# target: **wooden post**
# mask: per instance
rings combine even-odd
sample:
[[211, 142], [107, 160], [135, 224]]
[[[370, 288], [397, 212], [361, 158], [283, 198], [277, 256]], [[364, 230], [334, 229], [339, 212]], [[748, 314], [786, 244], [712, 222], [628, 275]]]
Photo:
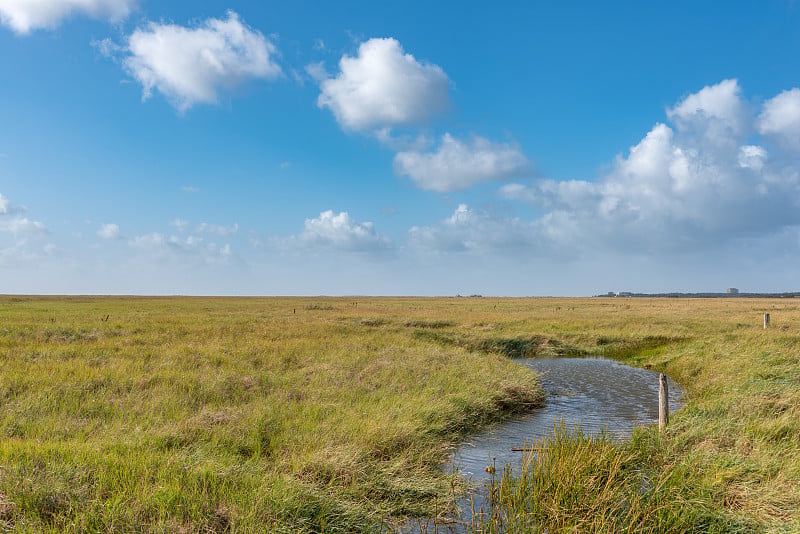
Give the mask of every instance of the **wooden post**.
[[667, 378], [664, 373], [660, 373], [659, 378], [659, 428], [660, 432], [668, 423], [669, 415], [669, 403], [668, 396], [669, 398], [668, 389]]
[[765, 312], [763, 320], [764, 329], [767, 329], [769, 325], [770, 319], [770, 314]]

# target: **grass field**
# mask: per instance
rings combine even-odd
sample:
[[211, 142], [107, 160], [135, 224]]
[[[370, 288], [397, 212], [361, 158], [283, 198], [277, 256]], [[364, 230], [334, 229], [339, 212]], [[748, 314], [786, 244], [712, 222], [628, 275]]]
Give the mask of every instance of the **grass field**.
[[[204, 532], [375, 532], [408, 516], [433, 515], [446, 508], [455, 482], [438, 468], [448, 449], [471, 432], [543, 402], [535, 375], [510, 361], [517, 356], [599, 354], [668, 372], [687, 389], [687, 404], [661, 436], [654, 428], [641, 429], [624, 445], [563, 434], [539, 458], [530, 458], [525, 472], [499, 478], [495, 491], [496, 514], [478, 527], [486, 531], [665, 531], [800, 531], [800, 303], [793, 300], [544, 299], [256, 298], [51, 298], [0, 296], [0, 527], [19, 531]], [[771, 329], [760, 326], [763, 312], [772, 313]]]

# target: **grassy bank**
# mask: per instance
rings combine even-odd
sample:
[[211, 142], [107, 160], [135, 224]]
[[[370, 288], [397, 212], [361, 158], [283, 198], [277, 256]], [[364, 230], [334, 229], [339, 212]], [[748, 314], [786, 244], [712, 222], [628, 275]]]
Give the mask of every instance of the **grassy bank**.
[[[157, 299], [0, 297], [0, 524], [21, 531], [213, 532], [248, 531], [370, 532], [405, 516], [429, 515], [451, 495], [450, 479], [436, 468], [449, 447], [477, 428], [542, 401], [535, 377], [509, 360], [519, 356], [601, 354], [669, 373], [687, 389], [687, 404], [661, 436], [653, 428], [640, 429], [629, 443], [589, 440], [565, 432], [541, 457], [529, 458], [525, 474], [509, 473], [496, 487], [497, 516], [481, 528], [518, 531], [571, 531], [800, 530], [800, 304], [793, 300], [543, 299]], [[771, 312], [772, 328], [761, 328], [762, 313]]]
[[0, 526], [21, 531], [171, 532], [276, 531], [373, 532], [382, 521], [432, 513], [436, 502], [450, 493], [450, 479], [436, 468], [450, 446], [470, 431], [543, 401], [534, 373], [523, 373], [506, 358], [435, 343], [419, 333], [461, 329], [458, 309], [433, 301], [320, 299], [158, 299], [1, 297], [0, 302]]
[[[637, 429], [630, 441], [618, 444], [604, 438], [588, 438], [564, 428], [554, 439], [534, 444], [543, 452], [528, 455], [521, 470], [504, 473], [491, 490], [495, 508], [475, 530], [486, 532], [624, 532], [800, 532], [800, 303], [794, 300], [638, 300], [601, 299], [562, 304], [563, 322], [532, 320], [532, 327], [583, 351], [605, 354], [631, 364], [665, 371], [686, 387], [686, 404], [661, 435], [655, 427]], [[767, 331], [762, 328], [762, 315], [770, 312], [773, 324]]]

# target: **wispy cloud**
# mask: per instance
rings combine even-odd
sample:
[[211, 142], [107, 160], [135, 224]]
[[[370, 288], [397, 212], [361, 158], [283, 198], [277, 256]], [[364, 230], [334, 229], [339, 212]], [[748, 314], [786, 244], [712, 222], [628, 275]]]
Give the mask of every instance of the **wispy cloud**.
[[97, 232], [97, 235], [103, 239], [108, 240], [120, 239], [120, 229], [118, 225], [113, 223], [106, 223], [108, 224], [103, 224]]
[[170, 226], [171, 226], [175, 227], [178, 231], [179, 232], [183, 233], [189, 226], [189, 222], [185, 220], [177, 218], [170, 222]]
[[15, 236], [28, 235], [43, 235], [49, 233], [46, 227], [42, 222], [31, 220], [26, 217], [19, 216], [15, 216], [7, 219], [0, 217], [0, 232], [6, 232]]
[[229, 244], [222, 245], [214, 242], [207, 242], [201, 237], [193, 235], [183, 237], [155, 232], [138, 236], [128, 241], [128, 245], [133, 249], [141, 253], [146, 254], [156, 260], [167, 261], [192, 258], [207, 263], [215, 263], [226, 262], [231, 258], [232, 252]]
[[42, 223], [38, 221], [32, 220], [23, 215], [26, 209], [14, 205], [8, 198], [0, 194], [0, 232], [11, 234], [16, 238], [29, 236], [44, 235], [48, 233], [46, 226]]
[[99, 54], [106, 58], [115, 59], [125, 51], [125, 47], [108, 38], [105, 38], [101, 40], [91, 40], [90, 45], [96, 49]]
[[231, 226], [218, 225], [202, 222], [195, 229], [195, 233], [205, 233], [212, 234], [223, 237], [231, 236], [237, 233], [239, 228], [238, 224], [235, 223]]
[[320, 83], [329, 78], [329, 74], [325, 67], [324, 62], [320, 61], [321, 62], [312, 63], [305, 66], [304, 70], [315, 82]]
[[438, 224], [420, 227], [412, 227], [408, 233], [409, 245], [413, 248], [435, 253], [458, 252], [474, 252], [478, 254], [497, 253], [519, 256], [527, 256], [536, 251], [539, 238], [537, 224], [514, 218], [503, 217], [484, 210], [476, 210], [462, 203], [454, 211], [452, 215]]

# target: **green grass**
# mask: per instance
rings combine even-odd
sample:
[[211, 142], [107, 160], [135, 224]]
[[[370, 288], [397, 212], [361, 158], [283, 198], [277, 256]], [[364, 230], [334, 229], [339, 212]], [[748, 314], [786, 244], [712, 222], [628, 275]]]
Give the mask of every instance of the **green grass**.
[[[630, 364], [667, 372], [686, 388], [685, 408], [672, 415], [670, 424], [662, 434], [654, 426], [637, 429], [630, 440], [617, 444], [603, 437], [591, 438], [562, 430], [551, 440], [538, 443], [541, 453], [528, 455], [522, 468], [501, 474], [489, 490], [493, 506], [491, 513], [472, 526], [478, 532], [674, 532], [800, 532], [800, 311], [794, 300], [680, 300], [598, 299], [574, 301], [573, 308], [561, 321], [535, 320], [535, 329], [584, 351], [604, 354]], [[762, 313], [770, 311], [773, 321], [768, 331], [762, 328]]]
[[[415, 516], [433, 516], [450, 506], [453, 480], [438, 468], [450, 448], [470, 433], [543, 401], [534, 374], [510, 361], [519, 356], [600, 354], [668, 373], [686, 388], [686, 404], [663, 433], [642, 427], [624, 444], [562, 432], [541, 455], [528, 458], [524, 471], [499, 477], [493, 491], [496, 512], [474, 528], [485, 531], [767, 531], [800, 531], [800, 304], [792, 300], [538, 299], [41, 298], [0, 296], [0, 527], [23, 532], [373, 532]], [[766, 332], [761, 325], [761, 314], [771, 312], [772, 326]]]
[[374, 532], [382, 522], [432, 513], [438, 497], [449, 492], [450, 479], [437, 468], [447, 449], [471, 431], [543, 401], [534, 373], [523, 372], [501, 355], [488, 356], [419, 339], [412, 334], [419, 328], [450, 328], [450, 323], [430, 321], [426, 304], [378, 300], [360, 301], [357, 307], [342, 299], [224, 299], [18, 298], [0, 298], [0, 522], [21, 531], [211, 532], [242, 531]]
[[[552, 438], [530, 444], [540, 452], [526, 454], [517, 474], [509, 466], [491, 486], [491, 505], [484, 516], [475, 522], [475, 530], [485, 532], [583, 532], [719, 532], [735, 530], [740, 526], [708, 507], [708, 497], [688, 473], [675, 469], [665, 470], [653, 469], [661, 462], [652, 462], [653, 457], [662, 461], [658, 441], [643, 443], [639, 435], [630, 443], [619, 445], [606, 436], [588, 437], [579, 432], [566, 430], [562, 427], [556, 429]], [[641, 453], [648, 453], [652, 456], [646, 462]]]

